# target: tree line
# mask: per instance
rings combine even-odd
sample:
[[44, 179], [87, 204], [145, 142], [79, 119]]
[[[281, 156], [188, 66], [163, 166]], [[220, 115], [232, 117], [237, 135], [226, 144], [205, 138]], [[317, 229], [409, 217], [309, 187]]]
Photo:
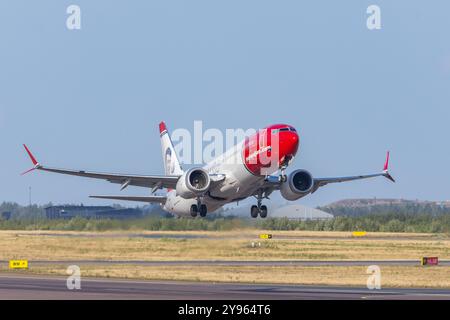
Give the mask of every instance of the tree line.
[[126, 230], [178, 231], [196, 230], [213, 231], [249, 228], [265, 230], [300, 230], [323, 231], [357, 231], [380, 232], [406, 232], [429, 233], [445, 233], [450, 234], [450, 213], [434, 207], [429, 207], [433, 210], [428, 210], [426, 206], [419, 211], [415, 205], [413, 211], [404, 206], [394, 210], [391, 205], [383, 210], [379, 207], [374, 211], [356, 214], [355, 208], [341, 210], [334, 218], [326, 220], [308, 220], [304, 221], [295, 219], [279, 218], [255, 219], [226, 216], [219, 214], [209, 215], [206, 219], [174, 218], [151, 216], [144, 216], [143, 218], [119, 220], [107, 219], [90, 219], [79, 217], [68, 220], [61, 219], [51, 220], [45, 218], [44, 206], [23, 207], [17, 204], [4, 202], [0, 206], [0, 212], [8, 211], [13, 213], [13, 218], [6, 220], [0, 218], [0, 229], [5, 230], [64, 230], [87, 231]]

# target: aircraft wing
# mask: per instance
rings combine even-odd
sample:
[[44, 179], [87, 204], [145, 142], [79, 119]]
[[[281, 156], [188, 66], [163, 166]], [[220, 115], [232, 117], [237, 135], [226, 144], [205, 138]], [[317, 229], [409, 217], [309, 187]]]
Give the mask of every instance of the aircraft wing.
[[25, 144], [24, 147], [28, 154], [34, 166], [33, 168], [23, 173], [24, 174], [34, 170], [38, 170], [83, 177], [106, 180], [112, 183], [121, 184], [122, 186], [122, 190], [129, 186], [135, 186], [151, 188], [155, 188], [155, 190], [159, 188], [175, 188], [178, 180], [180, 176], [158, 175], [139, 175], [127, 174], [105, 173], [96, 172], [80, 170], [61, 169], [43, 166], [35, 158]]
[[365, 179], [381, 176], [382, 176], [388, 179], [393, 182], [395, 182], [394, 178], [390, 175], [388, 170], [389, 164], [389, 150], [387, 153], [386, 160], [384, 166], [383, 171], [379, 173], [364, 175], [351, 176], [343, 177], [318, 178], [314, 178], [314, 186], [312, 192], [313, 193], [319, 188], [326, 185], [330, 183], [336, 183]]
[[[364, 175], [346, 176], [338, 177], [318, 178], [314, 178], [314, 184], [311, 193], [314, 193], [319, 188], [331, 183], [337, 183], [365, 179], [382, 176], [388, 179], [393, 182], [395, 182], [394, 178], [390, 174], [388, 170], [389, 162], [389, 153], [388, 151], [385, 164], [382, 172], [371, 174]], [[280, 188], [281, 183], [279, 181], [279, 177], [273, 176], [269, 176], [263, 188], [266, 188], [268, 192], [275, 190]]]
[[155, 203], [160, 203], [162, 204], [166, 202], [167, 198], [166, 196], [126, 196], [106, 195], [93, 195], [95, 196], [90, 196], [90, 198], [105, 199], [119, 200], [132, 201], [140, 202]]
[[313, 193], [319, 188], [328, 184], [332, 183], [336, 183], [365, 179], [381, 176], [385, 177], [393, 182], [395, 182], [395, 181], [391, 175], [387, 172], [383, 172], [381, 173], [372, 174], [364, 175], [353, 176], [341, 177], [319, 178], [314, 178], [314, 185], [313, 189], [311, 193]]

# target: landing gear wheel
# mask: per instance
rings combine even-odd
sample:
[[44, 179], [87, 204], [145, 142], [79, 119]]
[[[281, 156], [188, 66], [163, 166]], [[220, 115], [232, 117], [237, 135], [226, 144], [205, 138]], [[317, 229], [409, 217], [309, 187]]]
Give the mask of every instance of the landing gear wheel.
[[259, 210], [257, 206], [255, 205], [254, 204], [251, 208], [251, 217], [253, 218], [257, 218], [259, 213]]
[[200, 207], [200, 208], [199, 212], [201, 217], [206, 217], [207, 213], [207, 206], [205, 204], [201, 204]]
[[268, 211], [267, 206], [263, 205], [260, 208], [260, 217], [262, 218], [266, 218], [267, 216]]
[[194, 204], [192, 206], [191, 204], [190, 212], [191, 216], [195, 218], [197, 216], [198, 212], [198, 206]]

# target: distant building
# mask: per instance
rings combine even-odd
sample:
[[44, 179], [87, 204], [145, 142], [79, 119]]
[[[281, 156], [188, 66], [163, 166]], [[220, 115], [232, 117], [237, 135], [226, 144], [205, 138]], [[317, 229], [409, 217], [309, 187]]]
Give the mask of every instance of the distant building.
[[129, 208], [123, 209], [118, 209], [108, 206], [66, 206], [52, 206], [45, 208], [46, 216], [49, 219], [70, 219], [76, 217], [80, 217], [92, 219], [119, 219], [138, 218], [143, 216], [142, 210], [138, 209]]
[[11, 217], [11, 212], [2, 212], [1, 217], [2, 220], [9, 220]]
[[334, 217], [333, 215], [320, 210], [300, 205], [289, 205], [278, 208], [270, 214], [270, 218], [285, 218], [293, 220], [324, 220], [331, 219]]

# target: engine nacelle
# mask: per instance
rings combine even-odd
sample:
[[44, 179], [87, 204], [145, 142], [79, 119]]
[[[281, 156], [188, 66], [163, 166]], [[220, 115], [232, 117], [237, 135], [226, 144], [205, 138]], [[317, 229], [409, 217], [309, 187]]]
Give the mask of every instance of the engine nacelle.
[[314, 186], [314, 180], [312, 176], [308, 171], [304, 170], [296, 170], [289, 175], [286, 182], [282, 183], [280, 190], [281, 194], [286, 200], [293, 201], [305, 196], [311, 192]]
[[205, 193], [210, 187], [211, 180], [209, 175], [204, 169], [200, 168], [193, 168], [188, 171], [178, 180], [176, 188], [176, 193], [183, 198], [187, 199], [191, 199], [199, 196]]

